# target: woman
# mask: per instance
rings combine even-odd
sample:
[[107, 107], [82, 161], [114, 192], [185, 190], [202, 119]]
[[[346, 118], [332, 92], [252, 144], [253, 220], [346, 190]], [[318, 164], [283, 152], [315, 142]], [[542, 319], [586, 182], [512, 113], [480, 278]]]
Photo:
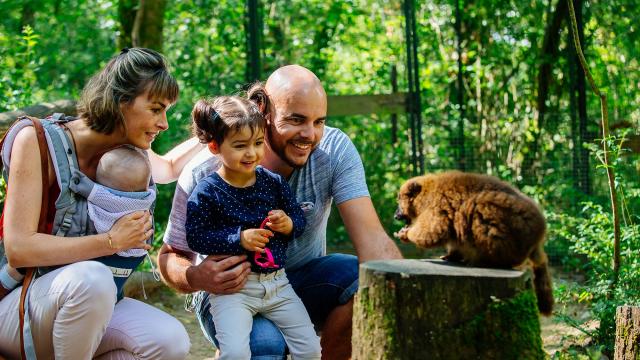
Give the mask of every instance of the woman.
[[[49, 162], [48, 186], [43, 190], [37, 138], [33, 127], [27, 127], [19, 131], [12, 145], [9, 184], [4, 213], [4, 240], [7, 257], [12, 268], [62, 266], [35, 279], [30, 289], [31, 330], [38, 359], [93, 359], [183, 359], [189, 351], [189, 337], [179, 321], [158, 309], [130, 298], [117, 301], [112, 272], [104, 264], [92, 260], [111, 256], [118, 251], [134, 248], [150, 248], [145, 242], [153, 233], [151, 216], [146, 212], [138, 212], [122, 217], [107, 233], [74, 237], [63, 237], [37, 232], [42, 192], [48, 190], [51, 199], [48, 223], [53, 222], [54, 202], [60, 192], [51, 158]], [[155, 51], [140, 48], [124, 49], [89, 81], [83, 92], [78, 108], [79, 119], [62, 125], [74, 144], [80, 171], [95, 181], [96, 168], [102, 154], [121, 145], [128, 144], [147, 150], [157, 135], [168, 128], [166, 111], [178, 98], [178, 85], [169, 72], [165, 59]], [[20, 288], [16, 288], [0, 301], [0, 354], [12, 358], [20, 358], [20, 345], [18, 311]], [[185, 162], [201, 147], [191, 140], [164, 157], [150, 155], [155, 181], [166, 182], [175, 179]]]

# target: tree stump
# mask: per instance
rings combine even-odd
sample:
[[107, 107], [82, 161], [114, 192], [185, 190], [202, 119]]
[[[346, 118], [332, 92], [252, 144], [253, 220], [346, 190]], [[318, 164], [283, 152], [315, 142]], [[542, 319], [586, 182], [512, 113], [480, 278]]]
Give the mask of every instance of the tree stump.
[[616, 312], [616, 330], [615, 351], [614, 360], [636, 360], [640, 359], [640, 307], [626, 306], [618, 306]]
[[530, 272], [511, 270], [473, 268], [438, 260], [391, 260], [368, 262], [360, 265], [359, 289], [354, 306], [353, 331], [353, 359], [359, 359], [537, 359], [544, 359], [537, 305]]

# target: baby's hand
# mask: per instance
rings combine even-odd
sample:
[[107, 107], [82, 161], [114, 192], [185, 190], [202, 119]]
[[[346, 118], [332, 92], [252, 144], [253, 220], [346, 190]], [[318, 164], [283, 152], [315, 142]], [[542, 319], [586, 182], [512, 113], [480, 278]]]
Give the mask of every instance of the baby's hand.
[[291, 219], [284, 211], [280, 210], [273, 210], [269, 212], [268, 217], [269, 220], [266, 225], [272, 230], [276, 232], [283, 233], [281, 234], [288, 235], [292, 233], [293, 227], [293, 223]]
[[242, 247], [249, 251], [264, 252], [264, 249], [269, 241], [269, 237], [273, 236], [272, 232], [266, 229], [248, 229], [241, 232], [240, 241]]

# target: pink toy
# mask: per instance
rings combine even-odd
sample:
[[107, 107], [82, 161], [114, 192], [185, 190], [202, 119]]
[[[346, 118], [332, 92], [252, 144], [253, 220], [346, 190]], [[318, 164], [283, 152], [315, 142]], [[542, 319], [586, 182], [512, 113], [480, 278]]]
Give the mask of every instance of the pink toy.
[[[258, 252], [254, 252], [254, 262], [259, 266], [263, 268], [279, 268], [279, 265], [275, 264], [273, 256], [269, 248], [264, 248], [265, 252], [263, 253]], [[269, 220], [267, 216], [262, 222], [260, 226], [261, 229], [265, 228], [266, 225]]]

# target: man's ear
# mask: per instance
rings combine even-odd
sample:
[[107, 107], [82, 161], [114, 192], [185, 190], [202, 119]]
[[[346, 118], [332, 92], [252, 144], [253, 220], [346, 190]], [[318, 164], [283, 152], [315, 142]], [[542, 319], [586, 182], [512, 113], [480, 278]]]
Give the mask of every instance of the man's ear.
[[208, 145], [209, 151], [215, 155], [219, 154], [219, 147], [216, 141], [212, 141], [208, 143]]

